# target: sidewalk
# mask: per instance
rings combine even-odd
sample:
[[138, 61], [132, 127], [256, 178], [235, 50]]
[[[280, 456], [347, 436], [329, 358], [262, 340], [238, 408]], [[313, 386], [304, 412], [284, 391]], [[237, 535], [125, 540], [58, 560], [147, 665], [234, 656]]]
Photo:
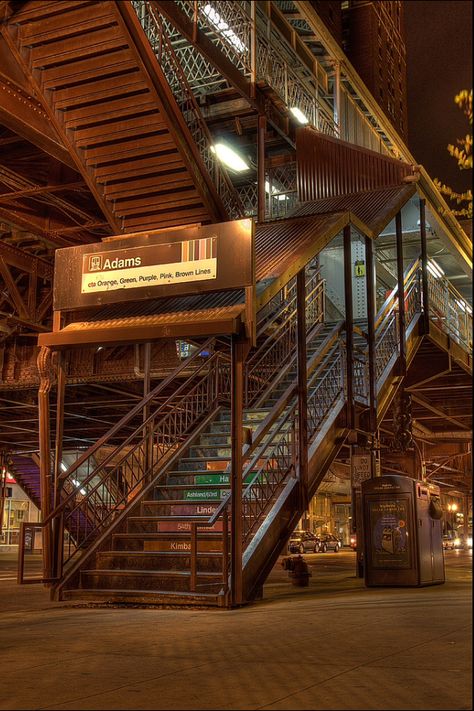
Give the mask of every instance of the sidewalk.
[[471, 709], [471, 608], [472, 552], [447, 551], [447, 584], [423, 588], [366, 588], [354, 575], [354, 553], [346, 552], [308, 556], [313, 574], [308, 588], [292, 588], [286, 572], [277, 564], [265, 587], [263, 601], [239, 610], [126, 609], [93, 607], [71, 603], [50, 603], [47, 592], [38, 585], [18, 587], [13, 580], [0, 580], [2, 675], [0, 683], [0, 709], [443, 709]]

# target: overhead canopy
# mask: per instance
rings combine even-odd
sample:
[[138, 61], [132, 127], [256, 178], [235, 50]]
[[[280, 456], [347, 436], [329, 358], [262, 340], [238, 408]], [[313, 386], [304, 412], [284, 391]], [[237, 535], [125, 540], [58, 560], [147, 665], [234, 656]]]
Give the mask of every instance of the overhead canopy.
[[[281, 287], [326, 246], [346, 225], [351, 224], [361, 233], [373, 238], [385, 227], [417, 189], [413, 184], [373, 190], [303, 203], [295, 209], [291, 218], [255, 225], [255, 309], [259, 309], [273, 297]], [[122, 303], [99, 307], [74, 314], [75, 320], [56, 332], [40, 334], [38, 344], [57, 348], [108, 343], [140, 342], [162, 338], [175, 338], [238, 333], [247, 320], [248, 306], [244, 289]]]
[[357, 192], [333, 197], [323, 198], [302, 203], [293, 210], [292, 216], [328, 215], [337, 212], [349, 212], [351, 221], [360, 231], [372, 238], [376, 238], [390, 222], [396, 214], [416, 192], [416, 184], [410, 183], [397, 186]]

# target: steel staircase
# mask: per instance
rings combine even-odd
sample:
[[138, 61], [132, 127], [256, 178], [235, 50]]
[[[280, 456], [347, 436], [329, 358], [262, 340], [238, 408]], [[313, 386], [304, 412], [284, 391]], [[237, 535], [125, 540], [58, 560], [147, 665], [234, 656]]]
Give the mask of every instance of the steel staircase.
[[[223, 520], [207, 525], [209, 519], [230, 493], [230, 471], [231, 453], [230, 412], [227, 408], [220, 411], [178, 461], [153, 488], [153, 498], [141, 500], [137, 514], [127, 518], [124, 532], [112, 534], [108, 549], [99, 551], [95, 557], [94, 566], [80, 571], [80, 588], [66, 591], [65, 597], [69, 598], [167, 602], [179, 600], [180, 603], [218, 605], [223, 586], [224, 555], [223, 548]], [[247, 408], [244, 412], [244, 427], [254, 434], [269, 415], [277, 401], [293, 384], [296, 374], [292, 366], [262, 407]], [[335, 326], [330, 324], [322, 326], [308, 343], [308, 362], [318, 352]], [[194, 580], [191, 569], [191, 546], [190, 537], [193, 523], [200, 523], [199, 546]], [[276, 435], [288, 427], [275, 422], [261, 441], [268, 442]], [[258, 473], [258, 465], [262, 463], [258, 459], [244, 475], [244, 482], [249, 484]], [[325, 377], [326, 368], [318, 374], [317, 383]]]
[[[316, 259], [306, 267], [306, 352], [307, 433], [306, 488], [302, 477], [296, 360], [296, 278], [291, 279], [257, 314], [258, 339], [245, 361], [243, 426], [245, 434], [242, 455], [242, 498], [235, 503], [231, 496], [232, 450], [230, 395], [231, 378], [230, 359], [224, 339], [210, 338], [66, 471], [58, 483], [61, 502], [44, 523], [54, 523], [56, 575], [53, 598], [156, 604], [232, 606], [231, 584], [233, 527], [232, 515], [237, 503], [242, 548], [241, 603], [260, 597], [263, 583], [305, 509], [305, 496], [313, 497], [347, 434], [345, 415], [346, 393], [345, 331], [343, 323], [324, 323], [324, 283], [319, 278]], [[375, 330], [377, 417], [382, 417], [401, 381], [397, 366], [399, 356], [398, 301], [395, 289], [376, 316]], [[424, 337], [417, 325], [422, 315], [420, 266], [417, 261], [405, 272], [405, 305], [408, 363]], [[369, 404], [368, 365], [364, 322], [359, 322], [355, 332], [354, 388], [355, 404], [363, 412]], [[431, 320], [469, 350], [469, 320], [449, 322], [437, 300]], [[78, 471], [83, 472], [79, 485], [73, 485]], [[432, 283], [428, 287], [439, 291], [439, 285]], [[64, 543], [63, 530], [70, 532]]]
[[[224, 171], [216, 168], [215, 160], [209, 150], [209, 137], [197, 105], [165, 34], [161, 34], [160, 56], [156, 57], [131, 5], [104, 0], [97, 2], [90, 0], [43, 0], [23, 3], [3, 32], [25, 73], [30, 78], [59, 136], [70, 153], [112, 228], [117, 232], [131, 232], [174, 225], [224, 220], [239, 213], [239, 201]], [[181, 96], [179, 107], [161, 67], [167, 70], [168, 78]], [[185, 115], [194, 128], [192, 133], [186, 124]], [[210, 154], [206, 167], [202, 157]], [[200, 130], [200, 144], [195, 145]]]

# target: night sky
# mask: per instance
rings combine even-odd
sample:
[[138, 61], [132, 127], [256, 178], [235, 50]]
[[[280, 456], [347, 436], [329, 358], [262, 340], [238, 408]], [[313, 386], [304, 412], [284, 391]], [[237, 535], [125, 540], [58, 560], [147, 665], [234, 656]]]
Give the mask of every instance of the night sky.
[[465, 190], [471, 186], [472, 171], [459, 171], [456, 160], [448, 154], [446, 146], [473, 131], [463, 113], [454, 103], [454, 96], [462, 89], [472, 89], [472, 2], [461, 0], [406, 0], [404, 4], [407, 53], [408, 122], [408, 144], [415, 159], [425, 167], [432, 178], [436, 178], [458, 190]]

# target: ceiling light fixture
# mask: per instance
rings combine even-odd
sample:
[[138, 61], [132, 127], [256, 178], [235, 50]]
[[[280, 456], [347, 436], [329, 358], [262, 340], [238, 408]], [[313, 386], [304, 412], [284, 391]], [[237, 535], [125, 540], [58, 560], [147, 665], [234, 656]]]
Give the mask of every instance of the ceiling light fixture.
[[443, 269], [432, 259], [431, 258], [428, 262], [427, 267], [431, 274], [437, 278], [441, 278], [445, 273]]
[[291, 106], [290, 111], [300, 124], [307, 124], [310, 122], [309, 121], [302, 111], [297, 107], [292, 107]]
[[224, 143], [217, 143], [209, 149], [216, 154], [217, 158], [229, 168], [237, 172], [242, 172], [249, 169], [250, 167], [234, 150]]

